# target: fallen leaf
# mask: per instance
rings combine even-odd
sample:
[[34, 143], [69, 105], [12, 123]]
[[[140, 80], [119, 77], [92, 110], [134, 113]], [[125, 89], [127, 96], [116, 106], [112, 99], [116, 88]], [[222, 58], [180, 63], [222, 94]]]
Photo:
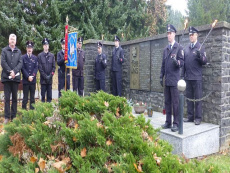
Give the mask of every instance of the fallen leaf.
[[83, 148], [81, 151], [81, 157], [85, 157], [86, 156], [86, 152], [87, 152], [86, 148]]
[[30, 159], [31, 162], [34, 163], [37, 161], [37, 157], [36, 156], [32, 156]]
[[3, 156], [1, 154], [0, 157], [0, 162], [2, 160]]
[[108, 146], [112, 144], [113, 143], [110, 139], [106, 141], [106, 145], [108, 145]]
[[98, 121], [97, 126], [98, 128], [102, 128], [104, 126], [99, 122]]
[[74, 127], [75, 131], [78, 127], [78, 124], [76, 123]]
[[105, 101], [104, 104], [106, 107], [109, 107], [109, 103]]
[[42, 124], [49, 125], [51, 123], [48, 121], [46, 121]]
[[154, 158], [158, 166], [160, 166], [160, 165], [162, 158], [161, 157], [157, 157], [156, 152], [154, 155]]
[[143, 172], [142, 169], [140, 171], [139, 166], [137, 168], [137, 165], [135, 163], [133, 164], [138, 173]]
[[120, 109], [121, 108], [117, 107], [116, 112], [116, 116], [119, 117], [121, 115], [119, 113]]
[[47, 158], [50, 160], [55, 160], [55, 158], [56, 157], [52, 156], [47, 155]]
[[73, 137], [73, 141], [76, 142], [77, 140], [77, 138], [75, 137]]
[[39, 168], [35, 168], [35, 173], [38, 173], [39, 172]]
[[41, 157], [38, 163], [38, 167], [39, 166], [41, 171], [43, 171], [45, 169], [46, 161], [42, 158]]
[[66, 170], [70, 169], [71, 166], [67, 166], [69, 167], [65, 166], [70, 162], [70, 158], [68, 157], [69, 158], [65, 158], [61, 161], [59, 161], [53, 164], [52, 166], [57, 169], [60, 173], [64, 173]]
[[151, 136], [149, 136], [148, 139], [149, 142], [152, 142], [153, 141], [153, 137]]

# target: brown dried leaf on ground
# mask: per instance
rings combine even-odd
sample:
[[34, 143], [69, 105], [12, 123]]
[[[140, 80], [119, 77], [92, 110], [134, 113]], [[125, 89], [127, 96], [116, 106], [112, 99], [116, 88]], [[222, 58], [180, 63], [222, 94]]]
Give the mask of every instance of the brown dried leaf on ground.
[[66, 159], [65, 157], [62, 161], [58, 161], [52, 165], [53, 167], [57, 169], [60, 173], [63, 173], [72, 167], [71, 166], [69, 163], [70, 163], [70, 159], [68, 156]]
[[161, 157], [157, 157], [156, 152], [154, 155], [154, 158], [158, 166], [160, 166], [160, 165], [162, 158]]
[[81, 157], [85, 157], [86, 155], [86, 153], [87, 151], [85, 147], [81, 150]]
[[139, 163], [138, 167], [135, 163], [133, 164], [138, 173], [143, 172], [142, 169], [141, 165]]
[[39, 172], [39, 168], [35, 168], [35, 173], [38, 173]]
[[121, 115], [119, 113], [120, 109], [121, 108], [117, 107], [116, 112], [116, 116], [119, 117]]
[[38, 167], [39, 166], [41, 171], [43, 171], [45, 169], [46, 161], [42, 158], [41, 157], [38, 163]]
[[25, 144], [24, 139], [19, 133], [16, 133], [12, 136], [10, 136], [10, 139], [13, 145], [14, 146], [11, 146], [8, 148], [9, 152], [15, 156], [19, 155], [20, 158], [21, 156], [23, 153], [23, 152], [27, 152], [31, 154], [33, 153], [31, 149]]
[[58, 149], [64, 149], [65, 148], [65, 144], [64, 144], [60, 142], [58, 144], [54, 145], [50, 145], [50, 146], [52, 150], [52, 152], [54, 152]]
[[109, 107], [109, 103], [105, 101], [104, 104], [106, 107]]
[[31, 162], [34, 163], [37, 161], [37, 157], [36, 156], [32, 156], [30, 159]]
[[0, 162], [2, 160], [3, 156], [1, 154], [0, 157]]
[[112, 140], [111, 141], [110, 139], [106, 141], [106, 145], [108, 146], [112, 144], [113, 143]]

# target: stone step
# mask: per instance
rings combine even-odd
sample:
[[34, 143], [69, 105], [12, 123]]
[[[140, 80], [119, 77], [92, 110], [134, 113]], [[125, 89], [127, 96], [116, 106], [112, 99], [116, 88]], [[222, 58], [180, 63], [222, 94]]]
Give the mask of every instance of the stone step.
[[[183, 134], [178, 134], [178, 132], [172, 132], [171, 129], [161, 129], [160, 132], [160, 138], [169, 142], [173, 147], [173, 154], [183, 155], [187, 158], [193, 158], [211, 154], [218, 152], [219, 152], [219, 125], [216, 125], [202, 122], [200, 125], [195, 125], [194, 123], [190, 122], [188, 123], [183, 123]], [[153, 112], [153, 116], [149, 117], [145, 114], [146, 120], [150, 120], [150, 122], [153, 126], [155, 128], [160, 128], [163, 123], [164, 125], [166, 118], [166, 116], [161, 113], [157, 112]], [[134, 110], [133, 112], [134, 116], [138, 116], [141, 114], [135, 114]]]

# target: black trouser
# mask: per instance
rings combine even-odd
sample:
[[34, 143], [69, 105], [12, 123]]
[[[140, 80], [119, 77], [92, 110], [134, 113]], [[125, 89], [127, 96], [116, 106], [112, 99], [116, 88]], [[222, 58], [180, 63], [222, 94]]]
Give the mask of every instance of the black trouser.
[[84, 77], [82, 76], [75, 76], [73, 75], [72, 79], [73, 87], [73, 91], [79, 92], [78, 93], [78, 95], [83, 96], [84, 84]]
[[[64, 73], [62, 74], [61, 75], [59, 71], [58, 76], [58, 87], [59, 95], [58, 96], [60, 99], [61, 95], [61, 90], [65, 89], [65, 74]], [[71, 75], [67, 74], [66, 89], [67, 90], [71, 89], [70, 88], [70, 76]]]
[[35, 83], [33, 84], [24, 84], [23, 87], [23, 97], [22, 108], [25, 109], [26, 109], [28, 101], [28, 96], [30, 93], [30, 109], [34, 109], [35, 108], [31, 105], [35, 103], [35, 95], [36, 85]]
[[116, 96], [121, 96], [122, 88], [122, 73], [118, 71], [113, 71], [112, 76], [112, 94]]
[[41, 84], [41, 101], [44, 102], [45, 102], [45, 93], [47, 97], [47, 102], [51, 102], [52, 100], [52, 84]]
[[105, 91], [105, 79], [103, 79], [97, 80], [96, 78], [96, 89], [97, 91], [101, 90]]
[[[17, 109], [17, 97], [18, 87], [19, 83], [11, 81], [7, 82], [2, 83], [4, 84], [4, 92], [5, 106], [4, 110], [5, 118], [12, 119], [14, 119], [16, 117]], [[11, 112], [10, 109], [10, 97], [12, 93], [12, 99]]]
[[[192, 99], [198, 99], [202, 97], [202, 81], [200, 80], [186, 80], [186, 97]], [[194, 112], [194, 102], [190, 101], [187, 100], [187, 109], [188, 119], [191, 121], [195, 120], [194, 119], [194, 115], [196, 120], [201, 120], [202, 118], [202, 103], [201, 101], [197, 102], [195, 102], [195, 115]]]
[[173, 109], [173, 124], [177, 125], [178, 127], [179, 123], [179, 92], [176, 86], [165, 86], [165, 90], [164, 92], [165, 98], [165, 102], [166, 118], [166, 123], [171, 125], [172, 121], [172, 107]]

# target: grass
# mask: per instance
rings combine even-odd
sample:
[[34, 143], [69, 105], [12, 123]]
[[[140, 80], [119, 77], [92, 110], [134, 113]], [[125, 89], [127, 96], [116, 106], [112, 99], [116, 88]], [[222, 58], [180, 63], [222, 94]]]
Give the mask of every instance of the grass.
[[208, 156], [204, 159], [201, 161], [202, 165], [212, 164], [214, 168], [215, 167], [219, 167], [222, 173], [230, 173], [230, 153], [228, 150], [228, 153], [222, 154], [218, 153], [213, 155]]

